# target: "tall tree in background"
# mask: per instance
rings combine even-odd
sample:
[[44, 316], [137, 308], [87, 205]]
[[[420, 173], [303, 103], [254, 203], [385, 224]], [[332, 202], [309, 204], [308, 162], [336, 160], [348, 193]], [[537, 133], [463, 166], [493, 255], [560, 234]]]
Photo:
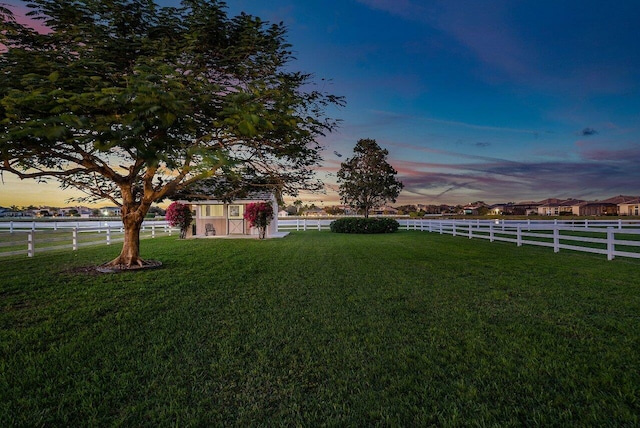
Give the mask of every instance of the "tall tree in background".
[[42, 21], [50, 31], [42, 34], [16, 21], [8, 8], [0, 7], [1, 23], [0, 34], [0, 122], [0, 172], [10, 172], [23, 179], [57, 179], [63, 188], [79, 188], [86, 196], [76, 199], [82, 202], [110, 201], [120, 207], [125, 230], [122, 252], [110, 265], [141, 265], [139, 235], [144, 218], [152, 203], [160, 200], [206, 178], [221, 198], [231, 198], [256, 187], [296, 196], [299, 190], [319, 188], [312, 169], [321, 161], [316, 137], [335, 129], [336, 121], [325, 116], [328, 107], [342, 104], [342, 98], [313, 89], [311, 76], [285, 67], [292, 59], [283, 24], [269, 24], [246, 14], [228, 18], [224, 2], [213, 0], [183, 0], [179, 8], [157, 6], [153, 0], [31, 0], [31, 17]]
[[404, 185], [395, 178], [397, 172], [387, 161], [388, 151], [381, 148], [373, 139], [360, 139], [354, 149], [354, 156], [342, 163], [340, 169], [337, 174], [341, 199], [343, 203], [363, 212], [367, 218], [371, 208], [384, 205], [388, 201], [395, 202]]

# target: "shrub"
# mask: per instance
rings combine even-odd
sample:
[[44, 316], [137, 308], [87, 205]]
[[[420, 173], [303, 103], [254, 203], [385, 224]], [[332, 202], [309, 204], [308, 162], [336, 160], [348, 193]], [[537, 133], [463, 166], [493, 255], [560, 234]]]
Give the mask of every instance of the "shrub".
[[259, 238], [264, 239], [267, 226], [269, 225], [274, 216], [273, 206], [269, 203], [265, 202], [259, 202], [257, 203], [251, 203], [247, 205], [245, 209], [244, 218], [249, 221], [251, 227], [257, 227], [259, 231]]
[[399, 223], [395, 220], [390, 218], [344, 218], [333, 221], [330, 225], [330, 231], [337, 233], [375, 234], [378, 233], [392, 233], [397, 231], [399, 227]]
[[168, 223], [172, 226], [179, 226], [181, 231], [180, 234], [180, 238], [184, 239], [186, 236], [187, 228], [191, 223], [193, 219], [192, 211], [188, 205], [185, 205], [178, 202], [174, 202], [167, 208], [166, 215], [166, 219]]

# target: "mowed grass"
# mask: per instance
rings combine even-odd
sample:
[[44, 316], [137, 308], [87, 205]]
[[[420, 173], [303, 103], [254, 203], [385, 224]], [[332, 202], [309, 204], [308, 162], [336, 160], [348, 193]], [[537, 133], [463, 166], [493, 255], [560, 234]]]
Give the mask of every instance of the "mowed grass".
[[389, 235], [340, 235], [327, 232], [300, 232], [275, 240], [180, 240], [168, 237], [142, 241], [143, 256], [164, 262], [162, 269], [131, 273], [94, 275], [79, 268], [104, 262], [118, 254], [120, 246], [84, 248], [78, 252], [45, 253], [32, 259], [17, 257], [0, 260], [0, 426], [539, 426], [637, 426], [640, 422], [640, 262], [572, 252], [555, 253], [550, 249], [416, 232], [401, 232]]

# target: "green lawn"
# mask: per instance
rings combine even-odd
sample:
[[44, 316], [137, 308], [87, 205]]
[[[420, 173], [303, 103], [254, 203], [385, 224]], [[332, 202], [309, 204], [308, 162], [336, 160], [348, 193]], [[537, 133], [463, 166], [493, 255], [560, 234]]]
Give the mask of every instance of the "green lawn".
[[640, 422], [640, 261], [621, 258], [609, 261], [598, 255], [569, 252], [553, 253], [552, 249], [417, 232], [401, 232], [390, 235], [339, 235], [326, 232], [300, 232], [275, 240], [179, 240], [174, 236], [142, 241], [143, 256], [164, 262], [162, 269], [133, 273], [95, 275], [77, 268], [98, 264], [118, 255], [120, 245], [8, 258], [0, 260], [0, 426], [323, 426], [637, 426]]

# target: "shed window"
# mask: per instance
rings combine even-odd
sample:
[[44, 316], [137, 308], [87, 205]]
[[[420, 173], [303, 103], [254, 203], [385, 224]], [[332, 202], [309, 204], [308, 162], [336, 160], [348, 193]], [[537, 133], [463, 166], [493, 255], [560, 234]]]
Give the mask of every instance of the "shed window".
[[229, 205], [228, 210], [228, 216], [230, 219], [233, 218], [243, 218], [244, 210], [244, 206], [242, 205]]
[[224, 206], [222, 205], [203, 205], [201, 206], [200, 207], [200, 217], [223, 217], [224, 215]]

